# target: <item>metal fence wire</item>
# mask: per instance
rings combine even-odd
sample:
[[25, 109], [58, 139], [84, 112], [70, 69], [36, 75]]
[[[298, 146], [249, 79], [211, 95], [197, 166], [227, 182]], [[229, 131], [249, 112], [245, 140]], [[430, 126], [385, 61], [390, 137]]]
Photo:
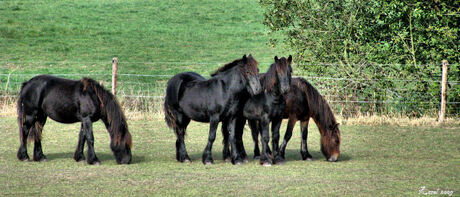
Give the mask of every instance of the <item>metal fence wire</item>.
[[[368, 84], [374, 82], [390, 81], [394, 83], [405, 84], [410, 83], [414, 84], [421, 83], [440, 83], [440, 81], [434, 80], [411, 80], [394, 78], [372, 79], [354, 79], [325, 77], [307, 76], [303, 76], [323, 95], [336, 113], [346, 117], [365, 115], [404, 115], [423, 114], [435, 116], [439, 111], [440, 104], [439, 99], [440, 95], [434, 95], [425, 100], [412, 100], [410, 99], [422, 95], [426, 98], [425, 92], [410, 92], [410, 95], [404, 95], [404, 86], [393, 88], [385, 89], [386, 97], [379, 97], [363, 100], [352, 95], [341, 95], [338, 89], [358, 84]], [[119, 73], [117, 83], [117, 97], [124, 109], [147, 112], [162, 112], [167, 81], [173, 76], [171, 75], [126, 74]], [[9, 74], [0, 74], [0, 106], [4, 106], [15, 103], [22, 83], [39, 74], [23, 74], [11, 73]], [[111, 86], [112, 74], [81, 74], [63, 73], [51, 75], [65, 78], [78, 80], [84, 77], [92, 78], [102, 84], [106, 89], [110, 90]], [[447, 102], [448, 111], [447, 116], [459, 117], [459, 112], [460, 102], [455, 101]], [[448, 81], [449, 87], [458, 87], [460, 83], [459, 81]], [[459, 97], [456, 92], [448, 93], [448, 97]], [[424, 108], [423, 112], [418, 111]]]

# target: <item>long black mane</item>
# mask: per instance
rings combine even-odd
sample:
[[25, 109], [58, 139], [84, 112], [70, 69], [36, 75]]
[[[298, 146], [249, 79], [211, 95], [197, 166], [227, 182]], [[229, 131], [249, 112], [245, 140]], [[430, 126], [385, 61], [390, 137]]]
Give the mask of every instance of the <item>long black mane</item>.
[[125, 116], [120, 105], [116, 99], [113, 94], [108, 91], [100, 84], [94, 80], [89, 78], [83, 78], [81, 81], [83, 85], [83, 91], [93, 91], [97, 97], [100, 103], [99, 107], [101, 108], [101, 118], [111, 136], [113, 136], [113, 142], [115, 146], [119, 146], [121, 144], [131, 147], [132, 145], [132, 138], [129, 132], [128, 127]]
[[213, 73], [212, 72], [211, 77], [213, 77], [232, 68], [238, 65], [242, 62], [242, 59], [236, 59], [238, 60], [234, 60], [234, 61], [224, 65], [225, 66], [223, 66], [219, 68]]

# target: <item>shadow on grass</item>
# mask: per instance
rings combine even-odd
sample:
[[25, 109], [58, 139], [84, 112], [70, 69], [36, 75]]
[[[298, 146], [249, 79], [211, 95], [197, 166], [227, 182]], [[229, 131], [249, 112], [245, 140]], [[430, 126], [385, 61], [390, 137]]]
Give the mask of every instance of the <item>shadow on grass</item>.
[[[48, 160], [50, 161], [58, 159], [69, 159], [74, 160], [73, 157], [74, 152], [64, 152], [60, 153], [51, 153], [45, 154]], [[96, 151], [96, 154], [100, 161], [103, 163], [107, 161], [111, 161], [111, 160], [115, 161], [115, 158], [113, 154], [109, 153], [97, 153]], [[131, 164], [136, 164], [146, 162], [150, 162], [148, 161], [147, 161], [146, 157], [138, 155], [133, 154], [132, 156], [132, 160]], [[85, 155], [86, 157], [86, 152]]]
[[[293, 161], [302, 160], [301, 156], [300, 151], [299, 149], [286, 149], [285, 155], [286, 161]], [[309, 151], [309, 152], [312, 156], [314, 161], [315, 160], [326, 161], [326, 159], [323, 154], [319, 151]], [[341, 153], [339, 157], [338, 162], [344, 161], [348, 161], [352, 159], [351, 156], [346, 153]]]
[[[286, 149], [285, 155], [286, 161], [286, 162], [293, 161], [300, 161], [302, 160], [300, 152], [300, 150], [296, 149]], [[313, 158], [313, 161], [326, 161], [326, 159], [323, 154], [319, 151], [309, 151]], [[189, 152], [190, 159], [194, 162], [202, 162], [202, 152], [195, 152], [191, 153]], [[339, 157], [338, 162], [346, 162], [352, 159], [350, 155], [346, 153], [342, 153]], [[215, 152], [213, 149], [213, 154], [212, 154], [214, 161], [221, 160], [223, 160], [222, 153], [223, 152]], [[247, 153], [249, 161], [254, 161], [253, 157], [254, 155], [253, 150], [247, 150]]]

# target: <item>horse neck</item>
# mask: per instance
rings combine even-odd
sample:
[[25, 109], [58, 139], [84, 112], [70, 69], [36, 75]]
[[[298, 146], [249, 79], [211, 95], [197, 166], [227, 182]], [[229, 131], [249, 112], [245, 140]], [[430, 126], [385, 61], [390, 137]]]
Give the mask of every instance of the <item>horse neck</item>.
[[101, 115], [102, 115], [101, 119], [104, 123], [112, 138], [117, 145], [121, 141], [123, 136], [127, 133], [129, 133], [127, 126], [126, 119], [120, 106], [113, 95], [100, 86], [96, 84], [93, 85], [96, 95], [98, 98], [100, 103]]
[[239, 66], [236, 66], [226, 71], [225, 72], [215, 76], [215, 78], [216, 78], [223, 81], [226, 85], [228, 88], [227, 90], [231, 92], [229, 93], [236, 93], [244, 91], [246, 87], [246, 81], [243, 77], [238, 67]]
[[[325, 133], [328, 129], [330, 127], [336, 124], [336, 120], [331, 108], [321, 95], [315, 91], [316, 92], [310, 91], [310, 92], [305, 94], [311, 98], [307, 98], [309, 107], [310, 115], [318, 126], [318, 127], [321, 131], [322, 134], [326, 134]], [[317, 95], [312, 95], [312, 93], [317, 93]], [[310, 97], [312, 97], [317, 97], [314, 99]]]
[[269, 69], [261, 78], [261, 84], [263, 84], [265, 94], [269, 95], [273, 97], [284, 97], [281, 93], [280, 87], [279, 85], [279, 81], [276, 70], [275, 65], [276, 64], [272, 64]]

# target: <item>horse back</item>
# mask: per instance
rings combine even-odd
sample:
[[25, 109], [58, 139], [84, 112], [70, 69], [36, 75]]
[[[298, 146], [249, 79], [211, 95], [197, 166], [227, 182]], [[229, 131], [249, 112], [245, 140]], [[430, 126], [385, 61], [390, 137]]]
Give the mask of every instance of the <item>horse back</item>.
[[303, 81], [298, 78], [292, 78], [290, 89], [286, 97], [286, 106], [283, 114], [283, 118], [289, 118], [289, 116], [295, 116], [298, 120], [308, 119], [310, 114], [308, 103], [307, 93], [308, 89], [303, 82]]
[[209, 122], [211, 117], [212, 116], [221, 119], [235, 113], [237, 110], [238, 99], [234, 99], [233, 97], [238, 97], [238, 95], [232, 93], [231, 87], [226, 87], [230, 84], [226, 84], [222, 78], [224, 76], [215, 76], [212, 78], [207, 80], [203, 77], [195, 73], [189, 73], [182, 73], [172, 77], [168, 83], [165, 102], [168, 106], [172, 106], [179, 112], [184, 114], [191, 119], [200, 122]]
[[[29, 109], [31, 111], [35, 111], [44, 113], [53, 120], [63, 123], [72, 123], [81, 121], [81, 117], [82, 113], [95, 114], [97, 105], [94, 103], [94, 99], [89, 95], [82, 94], [83, 85], [81, 81], [65, 79], [47, 75], [40, 75], [33, 78], [26, 83], [20, 95], [23, 97], [23, 104], [25, 109]], [[84, 107], [88, 108], [88, 105], [94, 109], [85, 111]], [[95, 117], [94, 119], [99, 119]]]

